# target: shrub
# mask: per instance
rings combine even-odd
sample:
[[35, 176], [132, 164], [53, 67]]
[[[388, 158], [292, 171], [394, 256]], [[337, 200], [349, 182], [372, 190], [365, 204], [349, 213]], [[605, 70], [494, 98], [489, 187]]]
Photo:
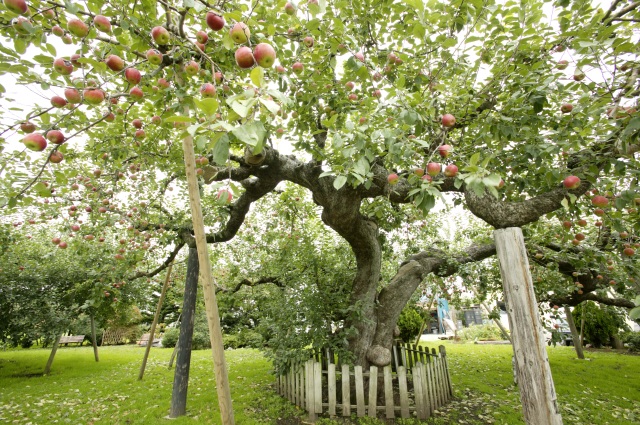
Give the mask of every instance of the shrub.
[[254, 330], [247, 329], [241, 331], [237, 334], [238, 342], [238, 346], [241, 347], [260, 348], [264, 346], [263, 338], [261, 334]]
[[457, 334], [460, 339], [465, 341], [486, 340], [501, 340], [505, 339], [502, 334], [502, 333], [498, 327], [491, 324], [486, 324], [482, 325], [474, 325], [470, 327], [461, 329]]
[[397, 324], [400, 329], [400, 338], [405, 342], [412, 342], [418, 335], [423, 322], [423, 319], [419, 313], [412, 307], [405, 307], [399, 316]]
[[211, 345], [208, 331], [194, 330], [193, 338], [192, 343], [192, 350], [198, 350], [207, 349], [211, 348]]
[[177, 328], [170, 328], [165, 331], [165, 332], [162, 339], [162, 346], [164, 347], [171, 348], [175, 347], [176, 344], [179, 336], [179, 329]]
[[621, 336], [622, 341], [629, 347], [629, 351], [634, 352], [640, 352], [640, 332], [627, 332]]
[[223, 334], [223, 344], [225, 349], [235, 349], [239, 347], [238, 335], [234, 334]]
[[583, 332], [585, 340], [596, 348], [609, 344], [613, 337], [618, 335], [620, 329], [627, 330], [628, 328], [622, 315], [614, 307], [606, 306], [600, 306], [590, 300], [578, 308], [574, 308], [573, 312], [574, 320], [579, 328], [583, 314], [584, 312], [585, 324]]

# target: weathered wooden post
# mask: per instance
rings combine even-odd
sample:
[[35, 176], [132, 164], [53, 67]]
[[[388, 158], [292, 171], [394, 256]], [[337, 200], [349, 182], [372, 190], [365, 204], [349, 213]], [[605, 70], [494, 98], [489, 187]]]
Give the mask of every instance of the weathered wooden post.
[[90, 315], [90, 319], [92, 344], [94, 353], [94, 357], [96, 362], [99, 362], [99, 356], [97, 343], [96, 330], [94, 316], [93, 311]]
[[152, 324], [150, 329], [149, 338], [146, 346], [142, 364], [139, 373], [138, 379], [141, 380], [143, 378], [146, 366], [151, 347], [153, 344], [155, 334], [155, 330], [157, 325], [166, 293], [170, 279], [173, 263], [168, 264], [167, 273], [161, 292], [158, 302], [157, 307]]
[[223, 425], [234, 425], [234, 417], [222, 337], [219, 314], [211, 270], [211, 266], [206, 239], [200, 196], [196, 173], [195, 155], [192, 136], [188, 136], [183, 139], [183, 148], [193, 226], [200, 265], [200, 273], [202, 277], [205, 305], [211, 343], [218, 400]]
[[55, 340], [48, 360], [43, 373], [44, 375], [48, 375], [50, 372], [56, 353], [59, 346], [59, 342], [64, 332], [61, 332], [57, 334], [57, 338]]
[[572, 336], [573, 342], [577, 355], [579, 359], [584, 359], [584, 354], [581, 340], [574, 321], [570, 307], [564, 306], [565, 313], [567, 322], [569, 326]]
[[520, 228], [495, 229], [494, 236], [507, 305], [521, 402], [526, 423], [530, 425], [562, 425], [562, 418], [560, 414], [542, 331], [537, 303], [535, 296], [523, 234]]

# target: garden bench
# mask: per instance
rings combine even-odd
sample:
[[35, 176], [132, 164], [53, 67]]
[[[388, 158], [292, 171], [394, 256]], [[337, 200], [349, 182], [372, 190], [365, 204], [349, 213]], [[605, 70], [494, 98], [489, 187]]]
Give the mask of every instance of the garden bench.
[[[137, 342], [137, 344], [141, 346], [145, 346], [148, 344], [150, 335], [151, 334], [147, 333], [141, 336], [141, 337]], [[152, 344], [152, 346], [159, 346], [160, 344], [160, 339], [158, 338], [154, 338], [154, 340]]]
[[59, 341], [59, 344], [62, 345], [64, 344], [65, 346], [69, 344], [70, 343], [77, 343], [81, 346], [84, 340], [85, 336], [86, 335], [76, 335], [72, 336], [62, 336]]

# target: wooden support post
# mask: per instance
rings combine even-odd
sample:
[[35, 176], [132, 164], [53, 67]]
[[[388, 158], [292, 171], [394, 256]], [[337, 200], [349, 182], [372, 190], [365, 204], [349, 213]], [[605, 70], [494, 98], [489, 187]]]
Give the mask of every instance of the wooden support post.
[[60, 332], [57, 336], [53, 344], [53, 345], [49, 358], [47, 362], [43, 373], [44, 375], [48, 375], [50, 372], [55, 356], [56, 353], [59, 346], [59, 342], [64, 332]]
[[576, 327], [572, 314], [570, 307], [564, 305], [564, 310], [566, 317], [567, 322], [569, 326], [572, 336], [573, 342], [575, 349], [577, 355], [579, 359], [585, 359], [582, 345], [579, 334]]
[[91, 334], [92, 344], [94, 353], [94, 357], [96, 362], [99, 362], [99, 357], [97, 341], [95, 324], [94, 315], [92, 312], [90, 315]]
[[170, 279], [173, 262], [168, 265], [165, 281], [163, 285], [152, 324], [150, 330], [149, 338], [146, 345], [142, 363], [139, 373], [138, 379], [142, 380], [143, 378], [150, 350], [154, 340], [156, 326], [159, 319], [160, 314]]
[[216, 386], [221, 417], [223, 425], [231, 425], [235, 424], [223, 343], [219, 314], [206, 238], [199, 190], [196, 173], [195, 156], [192, 136], [188, 136], [183, 139], [184, 157], [193, 225], [200, 265], [200, 272], [202, 277], [206, 314], [209, 328], [216, 381]]
[[521, 400], [525, 421], [528, 425], [558, 425], [562, 422], [542, 330], [540, 323], [537, 302], [535, 297], [524, 238], [520, 228], [495, 229], [494, 236], [507, 305]]
[[185, 282], [185, 288], [183, 297], [182, 320], [180, 324], [180, 331], [174, 352], [177, 352], [176, 368], [175, 369], [169, 418], [174, 418], [185, 415], [186, 411], [192, 342], [197, 296], [199, 268], [199, 262], [196, 248], [190, 246], [187, 264], [187, 270]]

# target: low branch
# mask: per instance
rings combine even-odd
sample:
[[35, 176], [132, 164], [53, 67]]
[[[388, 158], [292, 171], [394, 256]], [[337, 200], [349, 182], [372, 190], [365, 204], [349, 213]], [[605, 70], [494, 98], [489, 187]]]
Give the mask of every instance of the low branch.
[[217, 287], [216, 291], [217, 293], [221, 292], [229, 294], [234, 294], [240, 290], [243, 286], [247, 286], [252, 288], [263, 284], [267, 284], [271, 283], [280, 288], [284, 288], [286, 286], [276, 277], [262, 277], [255, 281], [251, 281], [245, 278], [235, 285], [234, 287], [230, 288]]
[[185, 244], [185, 242], [180, 242], [174, 249], [160, 266], [150, 272], [146, 272], [138, 271], [131, 276], [126, 279], [129, 280], [134, 280], [143, 277], [152, 277], [158, 274], [168, 267], [174, 260], [179, 252]]

